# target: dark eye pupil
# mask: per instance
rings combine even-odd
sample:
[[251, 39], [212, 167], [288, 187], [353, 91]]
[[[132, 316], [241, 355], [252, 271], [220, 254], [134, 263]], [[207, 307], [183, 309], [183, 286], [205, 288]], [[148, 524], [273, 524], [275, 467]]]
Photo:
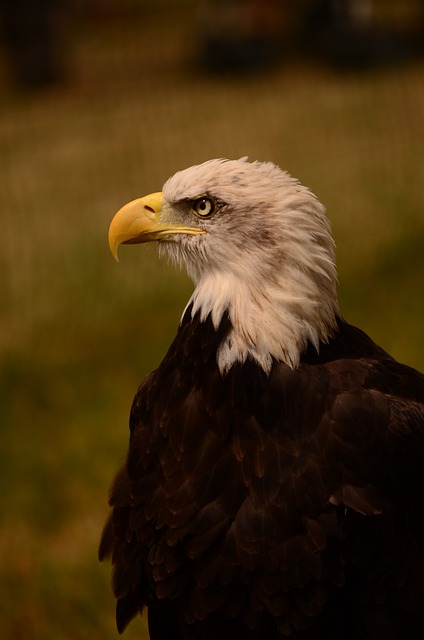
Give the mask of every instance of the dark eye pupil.
[[194, 201], [193, 207], [194, 211], [201, 215], [205, 217], [212, 215], [215, 207], [213, 201], [206, 197]]

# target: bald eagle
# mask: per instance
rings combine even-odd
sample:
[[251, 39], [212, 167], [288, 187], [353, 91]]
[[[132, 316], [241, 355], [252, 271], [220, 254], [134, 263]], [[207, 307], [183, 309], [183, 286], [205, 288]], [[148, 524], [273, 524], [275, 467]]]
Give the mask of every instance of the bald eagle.
[[424, 375], [394, 360], [362, 331], [348, 324], [340, 315], [337, 297], [334, 246], [324, 208], [310, 191], [273, 163], [217, 159], [178, 172], [165, 183], [162, 191], [128, 203], [114, 216], [109, 233], [110, 248], [116, 258], [118, 245], [157, 241], [160, 253], [185, 266], [195, 285], [170, 349], [159, 367], [148, 375], [136, 393], [130, 416], [130, 440], [127, 460], [115, 478], [110, 495], [111, 512], [100, 543], [100, 559], [111, 556], [118, 631], [122, 632], [132, 618], [146, 607], [151, 640], [274, 640], [284, 638], [292, 640], [422, 640], [424, 636]]

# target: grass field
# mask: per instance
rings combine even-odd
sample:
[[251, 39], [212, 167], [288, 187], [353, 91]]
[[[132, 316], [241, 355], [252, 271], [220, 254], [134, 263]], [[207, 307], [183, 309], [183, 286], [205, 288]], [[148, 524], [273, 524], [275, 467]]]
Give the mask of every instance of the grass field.
[[[158, 363], [168, 346], [192, 287], [185, 276], [158, 263], [154, 249], [129, 247], [122, 250], [119, 267], [108, 253], [106, 238], [110, 218], [125, 201], [158, 189], [174, 170], [217, 156], [274, 160], [310, 186], [327, 206], [338, 248], [341, 303], [345, 318], [365, 329], [396, 357], [418, 368], [424, 368], [423, 320], [424, 316], [424, 161], [424, 62], [359, 74], [344, 74], [305, 62], [282, 63], [268, 73], [238, 78], [205, 77], [192, 63], [194, 25], [185, 20], [180, 27], [173, 14], [164, 19], [83, 30], [75, 44], [70, 84], [39, 95], [17, 95], [7, 90], [0, 98], [0, 200], [1, 204], [0, 391], [1, 430], [0, 637], [16, 640], [109, 639], [117, 637], [114, 625], [114, 604], [109, 585], [109, 567], [97, 563], [97, 544], [106, 513], [107, 487], [126, 451], [127, 416], [134, 391], [146, 372]], [[126, 638], [144, 638], [144, 623], [138, 619], [126, 633]]]

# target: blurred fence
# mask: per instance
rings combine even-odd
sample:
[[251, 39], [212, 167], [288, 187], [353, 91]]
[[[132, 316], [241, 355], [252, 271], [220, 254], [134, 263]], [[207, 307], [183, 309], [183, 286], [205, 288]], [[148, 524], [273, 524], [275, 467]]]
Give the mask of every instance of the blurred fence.
[[[360, 325], [395, 356], [416, 367], [424, 368], [423, 316], [424, 170], [421, 145], [424, 138], [424, 63], [414, 36], [421, 28], [422, 3], [408, 2], [380, 4], [374, 33], [386, 34], [365, 64], [339, 64], [342, 58], [329, 56], [324, 31], [316, 27], [330, 3], [225, 2], [98, 2], [54, 5], [64, 33], [51, 72], [19, 77], [19, 91], [12, 83], [5, 52], [0, 65], [0, 191], [1, 213], [0, 256], [0, 489], [2, 497], [0, 536], [0, 636], [12, 640], [116, 638], [108, 567], [99, 566], [95, 552], [107, 507], [107, 486], [127, 443], [127, 416], [132, 396], [143, 375], [161, 361], [192, 288], [186, 277], [159, 263], [153, 250], [127, 247], [118, 266], [109, 255], [106, 238], [109, 220], [124, 201], [158, 189], [172, 172], [208, 158], [248, 156], [278, 163], [310, 186], [327, 206], [337, 244], [342, 310], [347, 319]], [[134, 623], [125, 638], [143, 637], [143, 623]], [[2, 0], [2, 34], [7, 29]], [[351, 3], [365, 11], [371, 3]], [[300, 6], [306, 13], [298, 27]]]

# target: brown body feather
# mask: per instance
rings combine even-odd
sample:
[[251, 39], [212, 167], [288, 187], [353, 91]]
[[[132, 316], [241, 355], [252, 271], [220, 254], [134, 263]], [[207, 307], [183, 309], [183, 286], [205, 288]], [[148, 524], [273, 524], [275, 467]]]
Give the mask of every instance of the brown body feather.
[[148, 606], [151, 640], [222, 640], [239, 637], [248, 640], [273, 640], [287, 637], [296, 640], [422, 639], [424, 635], [424, 376], [396, 362], [360, 331], [340, 320], [334, 338], [317, 352], [310, 346], [297, 369], [275, 361], [268, 376], [253, 360], [237, 363], [223, 377], [216, 363], [217, 348], [230, 327], [226, 316], [216, 331], [209, 318], [203, 323], [188, 309], [170, 350], [159, 368], [148, 376], [136, 394], [131, 412], [129, 456], [112, 487], [110, 502], [113, 510], [104, 532], [100, 550], [101, 558], [112, 556], [118, 627], [121, 632], [137, 612]]

